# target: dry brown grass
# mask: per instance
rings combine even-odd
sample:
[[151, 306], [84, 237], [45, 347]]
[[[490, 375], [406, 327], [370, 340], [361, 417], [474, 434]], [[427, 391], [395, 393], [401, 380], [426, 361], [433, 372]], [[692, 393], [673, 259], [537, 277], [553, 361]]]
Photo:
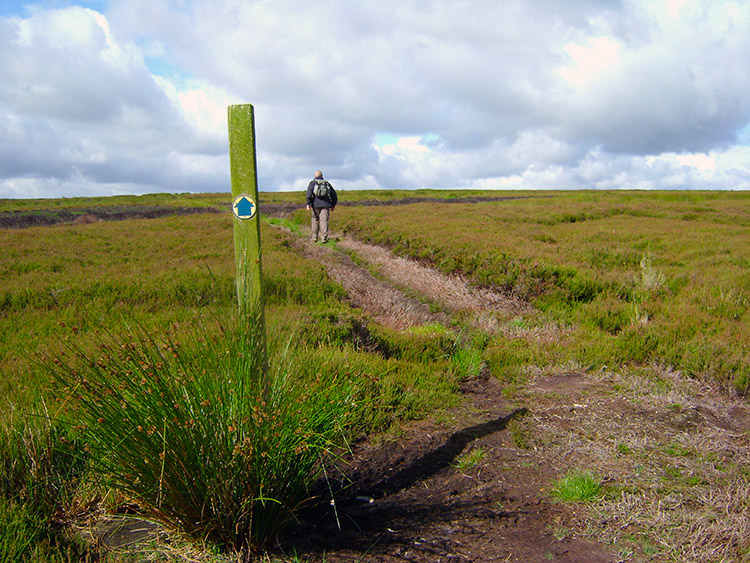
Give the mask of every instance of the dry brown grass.
[[533, 414], [525, 420], [525, 431], [532, 440], [533, 448], [543, 461], [563, 473], [570, 468], [594, 468], [607, 486], [608, 494], [592, 506], [577, 526], [592, 538], [611, 543], [625, 560], [692, 561], [698, 562], [743, 561], [750, 555], [750, 409], [745, 403], [707, 384], [682, 378], [680, 374], [655, 365], [636, 372], [608, 371], [592, 374], [566, 369], [553, 376], [546, 375], [532, 376], [526, 389], [517, 398], [527, 404], [534, 404]]
[[338, 244], [341, 248], [354, 252], [368, 263], [380, 267], [383, 275], [398, 286], [408, 288], [442, 305], [448, 310], [456, 312], [471, 312], [484, 313], [489, 310], [508, 315], [513, 315], [528, 311], [528, 305], [520, 299], [483, 288], [473, 287], [465, 277], [457, 275], [444, 275], [432, 268], [426, 267], [413, 260], [397, 256], [383, 248], [345, 238]]

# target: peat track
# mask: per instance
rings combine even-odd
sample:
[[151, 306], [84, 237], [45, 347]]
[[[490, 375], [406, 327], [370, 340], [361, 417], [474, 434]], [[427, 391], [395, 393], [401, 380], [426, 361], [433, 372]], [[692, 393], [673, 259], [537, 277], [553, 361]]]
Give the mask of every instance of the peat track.
[[[449, 413], [450, 422], [420, 421], [406, 425], [398, 439], [353, 444], [352, 453], [335, 468], [329, 468], [328, 482], [319, 484], [319, 503], [302, 514], [299, 521], [284, 534], [278, 547], [281, 553], [293, 553], [308, 562], [344, 563], [354, 561], [389, 562], [512, 561], [611, 562], [618, 561], [605, 547], [568, 532], [563, 536], [556, 532], [574, 517], [570, 508], [552, 502], [542, 490], [556, 472], [533, 453], [515, 445], [507, 425], [530, 414], [503, 398], [501, 386], [485, 369], [479, 378], [461, 383], [465, 404]], [[506, 315], [528, 310], [528, 306], [513, 297], [475, 288], [458, 276], [448, 276], [375, 247], [339, 236], [335, 249], [299, 238], [296, 242], [301, 253], [324, 264], [330, 276], [345, 288], [350, 302], [376, 321], [400, 329], [436, 322], [447, 323], [452, 315], [467, 316], [483, 327], [492, 326], [487, 313]], [[479, 448], [485, 456], [476, 466], [461, 471], [455, 464], [459, 456]], [[348, 257], [350, 251], [382, 273], [378, 280]], [[413, 298], [399, 288], [416, 289], [423, 299]], [[431, 308], [425, 301], [440, 305]]]

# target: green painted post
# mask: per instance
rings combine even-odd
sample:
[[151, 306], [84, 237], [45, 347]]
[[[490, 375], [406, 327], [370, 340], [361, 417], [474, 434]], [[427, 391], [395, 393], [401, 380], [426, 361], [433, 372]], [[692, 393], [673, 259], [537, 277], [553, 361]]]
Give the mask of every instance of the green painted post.
[[251, 104], [229, 106], [228, 113], [229, 148], [236, 271], [236, 287], [240, 315], [254, 315], [260, 324], [258, 328], [261, 337], [263, 377], [268, 373], [267, 360], [264, 303], [262, 292], [262, 269], [259, 216], [254, 121], [254, 110]]

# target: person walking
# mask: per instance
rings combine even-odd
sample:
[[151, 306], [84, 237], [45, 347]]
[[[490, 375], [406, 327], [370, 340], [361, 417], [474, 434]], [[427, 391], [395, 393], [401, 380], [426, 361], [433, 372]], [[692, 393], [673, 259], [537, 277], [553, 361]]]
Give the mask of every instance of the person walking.
[[319, 236], [323, 243], [327, 242], [329, 233], [329, 225], [330, 213], [335, 207], [338, 200], [336, 191], [330, 183], [324, 179], [323, 174], [320, 170], [316, 170], [314, 179], [310, 181], [306, 193], [307, 209], [311, 211], [311, 219], [312, 241], [317, 242]]

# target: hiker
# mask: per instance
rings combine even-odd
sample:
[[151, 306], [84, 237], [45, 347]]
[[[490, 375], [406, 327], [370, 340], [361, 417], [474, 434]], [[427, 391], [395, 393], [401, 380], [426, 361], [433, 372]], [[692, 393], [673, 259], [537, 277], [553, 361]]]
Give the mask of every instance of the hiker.
[[328, 181], [323, 178], [323, 174], [320, 170], [316, 170], [314, 179], [310, 181], [306, 191], [307, 209], [311, 211], [311, 219], [312, 239], [315, 243], [320, 236], [323, 243], [328, 241], [330, 212], [334, 209], [337, 203], [337, 194], [333, 187]]

